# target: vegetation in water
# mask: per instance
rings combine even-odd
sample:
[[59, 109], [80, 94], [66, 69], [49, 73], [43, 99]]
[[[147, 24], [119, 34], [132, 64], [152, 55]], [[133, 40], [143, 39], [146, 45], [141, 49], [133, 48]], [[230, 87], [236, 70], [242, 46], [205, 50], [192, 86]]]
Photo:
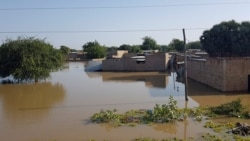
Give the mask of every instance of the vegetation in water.
[[[102, 110], [98, 113], [94, 114], [91, 118], [92, 122], [101, 123], [110, 123], [115, 126], [127, 125], [130, 126], [135, 126], [138, 124], [161, 123], [165, 123], [169, 122], [176, 121], [176, 120], [181, 121], [188, 117], [192, 117], [197, 121], [201, 121], [205, 118], [206, 119], [217, 117], [232, 117], [249, 119], [250, 116], [248, 111], [246, 109], [241, 103], [240, 99], [214, 107], [185, 108], [178, 108], [177, 103], [171, 95], [169, 98], [169, 103], [161, 105], [157, 104], [153, 108], [152, 110], [130, 110], [123, 114], [118, 114], [116, 110], [105, 110], [107, 111]], [[220, 141], [229, 141], [233, 140], [238, 141], [250, 141], [250, 126], [244, 123], [234, 122], [220, 123], [216, 123], [211, 120], [208, 120], [203, 127], [207, 128], [211, 128], [216, 134], [206, 133], [201, 136], [202, 140], [209, 141], [213, 140]], [[165, 139], [143, 138], [138, 138], [133, 140], [134, 141], [183, 141], [185, 140], [174, 138]], [[197, 139], [190, 138], [185, 141], [191, 141]]]
[[[166, 123], [172, 121], [177, 121], [175, 120], [181, 121], [188, 117], [192, 117], [197, 121], [201, 121], [206, 117], [228, 116], [232, 117], [243, 118], [249, 118], [250, 116], [248, 111], [244, 107], [241, 103], [240, 99], [214, 107], [207, 107], [191, 108], [193, 109], [187, 108], [178, 108], [177, 105], [177, 101], [172, 98], [174, 97], [170, 96], [169, 98], [169, 102], [170, 103], [161, 105], [157, 104], [155, 106], [152, 110], [130, 110], [123, 114], [119, 114], [118, 115], [117, 110], [102, 110], [98, 113], [96, 113], [91, 117], [91, 121], [93, 122], [100, 123], [111, 123], [116, 126], [125, 125], [135, 126], [137, 124], [160, 123]], [[215, 126], [214, 124], [209, 121], [205, 126], [210, 128], [214, 128]], [[219, 127], [216, 126], [216, 130], [220, 130], [221, 126]]]
[[106, 56], [106, 48], [98, 43], [99, 42], [95, 41], [93, 42], [89, 42], [83, 45], [83, 51], [87, 52], [87, 58], [90, 59], [98, 58], [102, 58]]
[[64, 58], [61, 51], [57, 49], [53, 48], [52, 44], [47, 43], [43, 40], [37, 39], [32, 37], [28, 38], [23, 38], [19, 37], [18, 39], [14, 40], [9, 39], [4, 42], [0, 47], [0, 77], [6, 77], [11, 76], [16, 80], [20, 82], [29, 80], [36, 81], [49, 77], [51, 71], [55, 71], [61, 67], [64, 61]]
[[186, 140], [175, 138], [162, 139], [148, 138], [138, 138], [131, 140], [134, 141], [193, 141], [193, 138], [189, 138]]
[[213, 117], [216, 116], [224, 116], [233, 117], [249, 119], [250, 118], [250, 114], [248, 110], [247, 110], [245, 106], [242, 105], [241, 100], [242, 99], [238, 99], [228, 103], [222, 104], [216, 107], [208, 107], [207, 111], [209, 111], [206, 114]]
[[209, 121], [205, 123], [204, 127], [207, 128], [211, 128], [216, 132], [229, 131], [233, 129], [234, 127], [235, 129], [235, 123], [229, 122], [230, 123], [220, 124], [216, 123], [212, 121]]
[[[132, 141], [194, 141], [194, 138], [191, 137], [185, 140], [177, 138], [173, 138], [159, 139], [147, 137], [143, 138], [138, 138], [130, 140]], [[90, 140], [88, 141], [97, 141], [92, 139]], [[109, 141], [107, 140], [102, 140], [105, 141]]]
[[181, 114], [180, 111], [177, 106], [177, 101], [174, 100], [172, 96], [169, 97], [169, 102], [168, 104], [164, 104], [162, 105], [156, 104], [153, 110], [147, 110], [145, 115], [144, 119], [149, 122], [162, 123], [169, 122], [175, 120], [177, 120], [181, 118]]
[[180, 111], [179, 110], [177, 106], [177, 102], [172, 98], [174, 97], [169, 97], [170, 100], [168, 104], [158, 105], [157, 103], [153, 110], [130, 110], [123, 114], [119, 114], [118, 115], [117, 110], [102, 110], [98, 113], [96, 113], [91, 117], [91, 121], [93, 122], [100, 123], [115, 123], [112, 125], [118, 126], [124, 124], [135, 125], [132, 123], [141, 123], [145, 124], [153, 122], [157, 123], [161, 123], [168, 122], [174, 120], [180, 119], [181, 117]]

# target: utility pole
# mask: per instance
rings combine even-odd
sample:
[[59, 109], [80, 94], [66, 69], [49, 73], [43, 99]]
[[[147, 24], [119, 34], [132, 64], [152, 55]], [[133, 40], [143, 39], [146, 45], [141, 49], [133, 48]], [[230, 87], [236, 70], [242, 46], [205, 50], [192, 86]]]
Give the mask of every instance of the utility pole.
[[185, 100], [188, 101], [188, 88], [187, 73], [187, 55], [186, 42], [185, 29], [183, 29], [183, 33], [184, 45], [184, 49], [185, 63], [184, 61], [185, 65], [185, 74], [184, 72], [185, 78]]

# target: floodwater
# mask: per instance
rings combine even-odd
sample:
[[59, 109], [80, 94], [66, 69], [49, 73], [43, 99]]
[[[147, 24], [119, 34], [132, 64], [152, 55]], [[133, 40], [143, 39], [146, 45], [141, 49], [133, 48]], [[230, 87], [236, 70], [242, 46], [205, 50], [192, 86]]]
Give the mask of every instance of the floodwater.
[[116, 109], [122, 113], [131, 109], [152, 109], [155, 104], [161, 104], [168, 103], [169, 96], [173, 96], [178, 103], [178, 107], [188, 107], [188, 108], [207, 105], [212, 106], [217, 105], [237, 99], [241, 98], [244, 104], [249, 104], [250, 98], [250, 94], [224, 94], [193, 81], [188, 81], [188, 87], [189, 101], [186, 103], [184, 94], [185, 88], [183, 84], [176, 81], [176, 75], [173, 73], [170, 75], [166, 73], [152, 72], [141, 72], [135, 73], [129, 72], [125, 73], [113, 72], [85, 72], [84, 67], [86, 62], [70, 62], [63, 70], [51, 73], [51, 78], [43, 82], [33, 84], [12, 84], [0, 85], [0, 141], [50, 141], [54, 140], [59, 141], [83, 141], [92, 139], [99, 140], [123, 141], [143, 137], [151, 137], [160, 139], [171, 137], [177, 137], [183, 139], [190, 137], [195, 137], [211, 130], [203, 128], [203, 124], [189, 119], [182, 122], [164, 124], [142, 125], [138, 125], [135, 127], [124, 126], [115, 128], [106, 124], [98, 124], [90, 123], [90, 118], [94, 113], [98, 112], [102, 109]]

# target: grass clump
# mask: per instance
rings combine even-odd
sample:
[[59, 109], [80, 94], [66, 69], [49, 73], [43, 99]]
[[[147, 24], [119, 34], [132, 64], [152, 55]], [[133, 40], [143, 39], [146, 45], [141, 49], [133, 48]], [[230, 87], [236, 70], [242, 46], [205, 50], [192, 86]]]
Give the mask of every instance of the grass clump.
[[206, 128], [210, 128], [214, 130], [216, 132], [229, 131], [233, 129], [234, 127], [235, 129], [235, 123], [234, 122], [230, 122], [223, 124], [218, 124], [212, 121], [209, 121], [205, 123], [204, 127]]
[[[202, 121], [205, 115], [207, 117], [226, 116], [242, 118], [250, 118], [250, 114], [242, 104], [240, 99], [233, 101], [228, 103], [222, 104], [216, 107], [203, 107], [188, 109], [190, 108], [183, 108], [181, 109], [177, 107], [177, 101], [173, 99], [172, 95], [171, 97], [170, 95], [168, 104], [164, 104], [162, 105], [156, 104], [153, 108], [152, 110], [130, 110], [123, 114], [119, 114], [118, 115], [117, 110], [102, 110], [98, 113], [96, 113], [91, 117], [91, 121], [97, 123], [110, 123], [114, 125], [115, 126], [126, 125], [133, 126], [131, 127], [136, 126], [136, 124], [162, 123], [165, 123], [178, 120], [181, 121], [188, 117], [192, 117], [197, 121]], [[208, 122], [205, 126], [210, 128], [211, 126], [216, 126], [211, 124], [213, 123]], [[219, 125], [218, 127], [212, 127], [213, 128], [217, 128], [214, 130], [220, 130], [220, 129]]]
[[152, 122], [157, 123], [164, 123], [179, 119], [181, 118], [181, 114], [180, 111], [177, 106], [177, 101], [174, 100], [172, 96], [170, 96], [169, 100], [170, 100], [168, 104], [164, 104], [162, 105], [156, 104], [153, 110], [132, 110], [128, 111], [124, 114], [120, 114], [116, 113], [118, 111], [116, 110], [102, 110], [98, 113], [96, 113], [91, 117], [91, 121], [97, 123], [113, 123], [113, 125], [117, 126], [124, 124], [132, 126], [134, 126], [139, 123], [147, 124]]
[[162, 139], [148, 138], [138, 138], [131, 140], [134, 141], [193, 141], [193, 138], [189, 138], [186, 140], [175, 138]]
[[214, 135], [209, 133], [205, 133], [207, 134], [202, 135], [202, 139], [205, 141], [232, 141], [229, 139], [225, 139], [225, 138], [218, 135]]
[[117, 110], [115, 109], [113, 110], [102, 110], [98, 113], [96, 113], [91, 117], [91, 121], [93, 122], [100, 123], [111, 123], [116, 126], [119, 126], [120, 124], [120, 119], [121, 115], [117, 113], [116, 114]]
[[217, 115], [221, 116], [219, 115], [225, 115], [230, 117], [245, 118], [250, 118], [250, 114], [249, 113], [246, 109], [246, 107], [242, 105], [241, 100], [242, 99], [238, 99], [228, 103], [222, 104], [216, 107], [210, 107], [210, 112], [211, 112], [210, 114], [215, 116]]
[[158, 123], [164, 123], [179, 119], [180, 119], [181, 115], [180, 111], [177, 106], [177, 101], [174, 100], [172, 96], [170, 96], [169, 100], [170, 100], [168, 104], [164, 104], [162, 105], [156, 104], [153, 110], [147, 110], [147, 112], [144, 118], [148, 121]]

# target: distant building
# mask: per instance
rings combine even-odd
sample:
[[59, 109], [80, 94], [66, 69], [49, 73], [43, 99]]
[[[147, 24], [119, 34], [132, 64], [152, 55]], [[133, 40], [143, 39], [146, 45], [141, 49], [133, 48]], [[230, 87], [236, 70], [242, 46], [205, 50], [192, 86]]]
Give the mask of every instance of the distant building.
[[128, 53], [128, 50], [116, 50], [114, 51], [108, 51], [107, 58], [108, 59], [121, 58], [123, 57], [123, 55]]
[[68, 55], [67, 59], [65, 60], [70, 61], [77, 61], [86, 60], [87, 59], [86, 52], [70, 52]]
[[131, 53], [133, 54], [122, 52], [124, 53], [122, 56], [115, 58], [106, 59], [102, 61], [102, 70], [105, 71], [166, 71], [168, 60], [170, 59], [170, 55], [167, 53], [162, 53], [146, 52], [141, 54], [137, 54]]

